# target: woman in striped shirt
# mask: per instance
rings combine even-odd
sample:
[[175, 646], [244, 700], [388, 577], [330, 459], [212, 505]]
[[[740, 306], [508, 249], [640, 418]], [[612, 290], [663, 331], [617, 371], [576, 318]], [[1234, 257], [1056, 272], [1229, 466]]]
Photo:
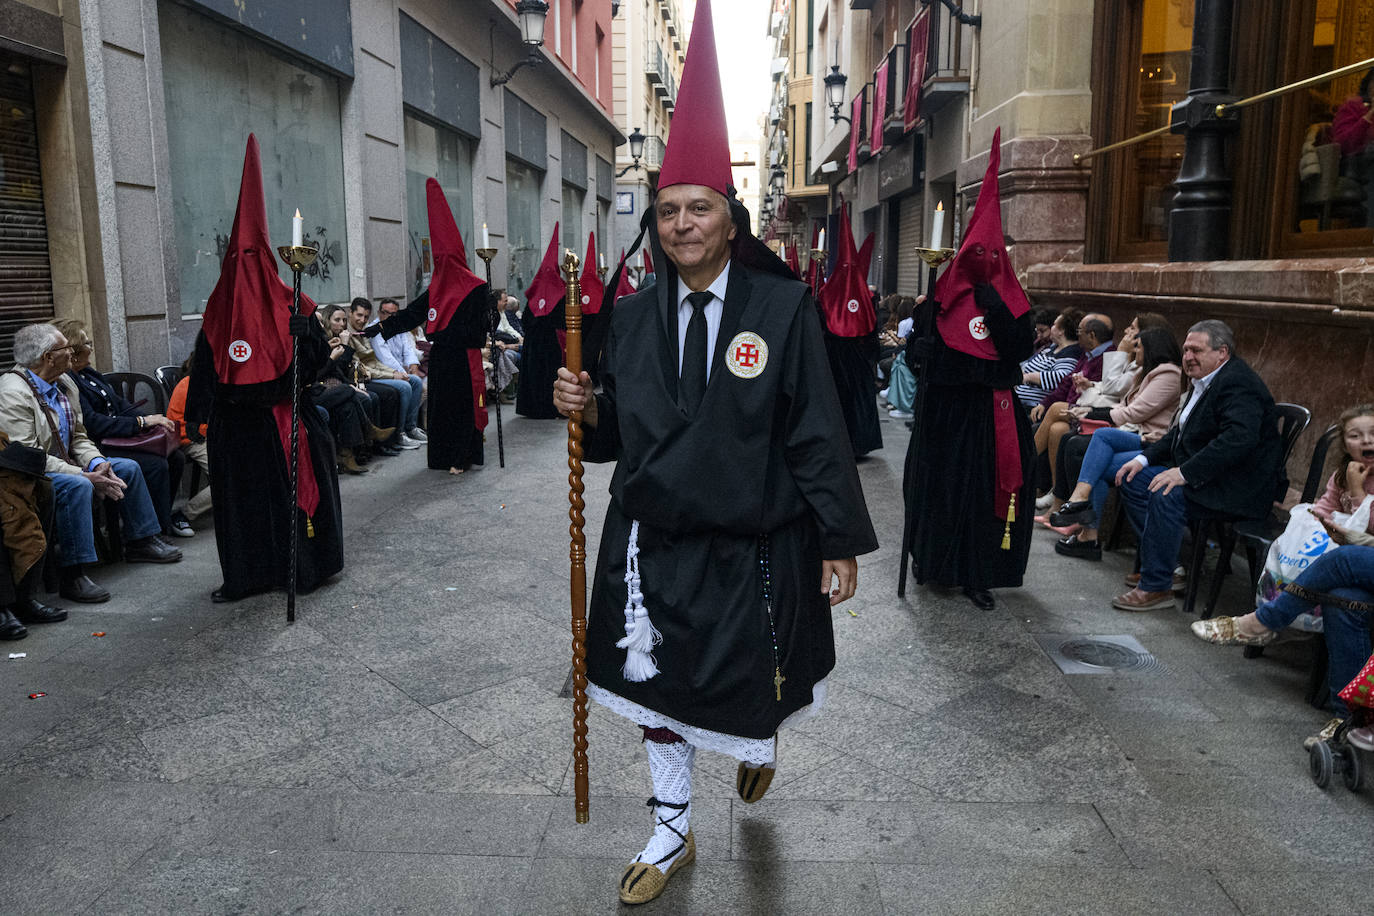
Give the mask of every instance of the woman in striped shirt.
[[1035, 353], [1021, 364], [1023, 384], [1016, 387], [1017, 396], [1027, 411], [1039, 403], [1047, 391], [1052, 390], [1075, 369], [1083, 351], [1077, 342], [1077, 327], [1084, 314], [1076, 309], [1066, 309], [1054, 320], [1050, 332], [1051, 343]]

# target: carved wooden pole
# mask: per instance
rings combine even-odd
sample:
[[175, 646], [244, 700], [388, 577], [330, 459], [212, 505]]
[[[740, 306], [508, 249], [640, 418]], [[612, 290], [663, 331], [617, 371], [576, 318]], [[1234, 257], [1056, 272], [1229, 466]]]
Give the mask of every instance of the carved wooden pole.
[[[575, 818], [577, 823], [587, 823], [589, 819], [589, 802], [586, 647], [586, 550], [583, 484], [581, 411], [569, 414], [568, 425], [569, 509], [571, 618], [573, 661], [573, 711]], [[582, 369], [582, 318], [578, 255], [565, 249], [562, 266], [565, 281], [566, 367], [575, 377], [580, 377]]]

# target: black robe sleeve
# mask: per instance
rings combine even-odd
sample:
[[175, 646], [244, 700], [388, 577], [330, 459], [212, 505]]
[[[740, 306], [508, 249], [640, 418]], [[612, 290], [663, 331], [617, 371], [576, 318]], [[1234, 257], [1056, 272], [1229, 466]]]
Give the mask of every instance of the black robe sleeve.
[[218, 378], [214, 367], [213, 354], [204, 333], [200, 332], [197, 336], [193, 351], [194, 355], [185, 408], [186, 428], [190, 430], [197, 430], [209, 421], [214, 391], [218, 383]]
[[370, 337], [380, 333], [384, 340], [388, 340], [402, 333], [412, 331], [427, 321], [429, 305], [428, 291], [427, 289], [394, 315], [384, 319], [366, 329]]
[[828, 560], [848, 559], [877, 549], [877, 540], [865, 504], [853, 456], [849, 448], [845, 422], [828, 363], [821, 326], [808, 292], [795, 318], [785, 347], [782, 392], [785, 397], [785, 459], [789, 470], [812, 511], [819, 527], [822, 558]]
[[599, 384], [601, 390], [595, 395], [598, 421], [595, 427], [583, 426], [584, 459], [589, 462], [600, 463], [617, 460], [621, 445], [616, 407], [616, 379], [614, 353], [615, 334], [613, 323], [607, 335], [601, 359]]

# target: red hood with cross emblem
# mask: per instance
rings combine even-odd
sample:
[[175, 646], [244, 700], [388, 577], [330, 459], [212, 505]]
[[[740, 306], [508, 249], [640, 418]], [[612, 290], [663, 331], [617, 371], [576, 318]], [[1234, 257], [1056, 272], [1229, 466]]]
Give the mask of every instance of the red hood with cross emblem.
[[989, 283], [995, 288], [1013, 317], [1020, 317], [1030, 309], [1029, 301], [1012, 268], [1005, 245], [1001, 217], [998, 173], [1000, 165], [1000, 127], [994, 135], [987, 169], [973, 213], [969, 220], [959, 251], [936, 284], [936, 295], [940, 309], [936, 324], [944, 343], [951, 348], [982, 359], [997, 360], [999, 355], [988, 334], [982, 311], [974, 301], [973, 288], [982, 283]]
[[866, 280], [872, 249], [872, 235], [867, 239], [862, 250], [856, 250], [849, 227], [848, 208], [846, 203], [841, 208], [835, 234], [839, 246], [836, 265], [820, 292], [819, 297], [827, 328], [834, 336], [852, 338], [866, 336], [873, 331], [876, 320], [875, 310]]
[[[280, 378], [290, 366], [292, 349], [288, 326], [294, 292], [278, 275], [278, 257], [269, 240], [258, 141], [251, 133], [247, 142], [238, 202], [218, 282], [208, 299], [201, 326], [213, 353], [214, 367], [221, 383], [236, 385], [258, 384]], [[316, 309], [315, 303], [302, 293], [300, 314], [309, 315]]]

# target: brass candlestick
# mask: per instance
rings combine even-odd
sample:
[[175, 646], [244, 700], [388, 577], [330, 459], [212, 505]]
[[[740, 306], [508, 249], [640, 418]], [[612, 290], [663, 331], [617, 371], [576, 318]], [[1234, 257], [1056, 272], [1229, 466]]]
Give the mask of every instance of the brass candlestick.
[[[293, 521], [290, 528], [287, 594], [287, 623], [294, 623], [297, 586], [298, 554], [299, 550], [296, 516], [299, 488], [299, 410], [300, 406], [299, 339], [293, 335], [291, 365], [291, 397], [290, 468], [290, 500], [288, 516]], [[278, 255], [293, 271], [293, 283], [292, 318], [300, 313], [302, 272], [314, 263], [319, 253], [318, 247], [294, 246], [278, 246]], [[306, 517], [307, 535], [314, 536], [311, 521]]]
[[[489, 344], [493, 367], [493, 384], [496, 384], [498, 374], [496, 360], [495, 334], [501, 318], [501, 304], [497, 302], [495, 312], [490, 319]], [[500, 468], [504, 469], [504, 447], [501, 405], [501, 390], [494, 390], [494, 396], [498, 435], [498, 455]], [[491, 287], [491, 262], [497, 253], [497, 248], [480, 247], [474, 250], [478, 257], [484, 262], [486, 282], [490, 291]]]
[[927, 248], [917, 247], [916, 251], [923, 261], [931, 268], [935, 268], [946, 261], [953, 257], [956, 252], [954, 248]]
[[607, 267], [603, 265], [597, 268], [598, 277], [602, 282], [604, 284], [607, 272]]

